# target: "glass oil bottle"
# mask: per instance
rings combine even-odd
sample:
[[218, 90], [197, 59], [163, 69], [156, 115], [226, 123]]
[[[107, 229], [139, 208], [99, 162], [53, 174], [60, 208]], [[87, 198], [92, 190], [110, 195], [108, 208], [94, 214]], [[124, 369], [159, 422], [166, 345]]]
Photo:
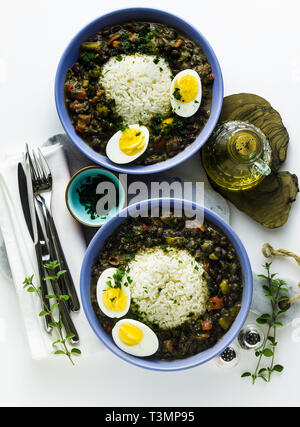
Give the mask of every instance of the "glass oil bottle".
[[248, 122], [236, 121], [230, 121], [222, 124], [216, 129], [209, 140], [202, 149], [202, 162], [207, 174], [212, 181], [219, 186], [227, 190], [234, 191], [248, 190], [259, 184], [265, 177], [271, 173], [270, 165], [271, 163], [271, 147], [266, 137], [261, 130]]

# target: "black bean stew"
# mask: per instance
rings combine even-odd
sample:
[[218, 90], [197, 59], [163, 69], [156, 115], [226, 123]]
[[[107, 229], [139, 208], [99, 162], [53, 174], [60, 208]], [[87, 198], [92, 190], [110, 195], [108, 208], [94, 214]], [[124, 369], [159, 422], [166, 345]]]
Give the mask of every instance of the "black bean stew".
[[[81, 47], [78, 61], [66, 72], [65, 87], [65, 102], [72, 122], [77, 132], [84, 141], [97, 152], [104, 154], [107, 142], [113, 134], [128, 124], [124, 119], [117, 114], [115, 100], [107, 98], [104, 89], [99, 82], [102, 72], [103, 65], [113, 56], [122, 61], [122, 55], [139, 54], [154, 55], [154, 62], [163, 57], [168, 63], [174, 76], [179, 72], [186, 69], [194, 69], [199, 75], [202, 82], [202, 98], [201, 105], [196, 114], [187, 118], [181, 118], [170, 110], [170, 114], [165, 118], [160, 114], [153, 117], [149, 125], [150, 139], [146, 152], [139, 158], [135, 160], [136, 164], [147, 165], [163, 161], [177, 154], [194, 141], [205, 125], [210, 115], [212, 96], [212, 85], [214, 78], [209, 62], [201, 47], [187, 36], [164, 24], [143, 22], [131, 22], [120, 25], [106, 28], [88, 39]], [[167, 118], [173, 118], [168, 124], [162, 122]]]
[[140, 316], [133, 303], [125, 317], [135, 319], [144, 322], [155, 331], [159, 340], [159, 350], [151, 357], [156, 359], [171, 360], [189, 357], [205, 350], [215, 345], [230, 328], [240, 309], [243, 289], [243, 281], [240, 263], [235, 249], [225, 234], [214, 225], [206, 221], [203, 226], [195, 228], [187, 228], [185, 219], [171, 216], [158, 218], [127, 218], [106, 242], [92, 270], [91, 289], [91, 299], [93, 308], [96, 315], [106, 332], [110, 334], [114, 325], [120, 319], [112, 319], [103, 314], [99, 308], [96, 298], [96, 287], [99, 276], [105, 269], [113, 266], [125, 271], [129, 262], [138, 252], [147, 248], [159, 247], [165, 250], [172, 248], [186, 249], [197, 261], [202, 263], [204, 267], [204, 277], [208, 286], [209, 297], [204, 315], [200, 316], [191, 316], [190, 320], [174, 328], [162, 329], [157, 325], [148, 323]]

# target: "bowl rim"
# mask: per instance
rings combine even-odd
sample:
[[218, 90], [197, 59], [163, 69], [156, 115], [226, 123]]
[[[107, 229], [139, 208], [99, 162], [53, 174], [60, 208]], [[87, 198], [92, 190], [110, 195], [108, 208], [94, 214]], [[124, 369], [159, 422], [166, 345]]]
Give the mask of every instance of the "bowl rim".
[[[222, 218], [211, 210], [188, 200], [172, 198], [159, 198], [155, 199], [148, 199], [128, 206], [107, 221], [104, 225], [96, 234], [88, 246], [82, 265], [80, 277], [80, 290], [83, 309], [89, 323], [95, 334], [108, 349], [117, 356], [133, 365], [147, 369], [157, 371], [178, 371], [192, 368], [207, 362], [219, 355], [234, 341], [241, 329], [248, 315], [252, 301], [253, 287], [253, 278], [251, 266], [249, 258], [245, 248], [240, 239], [230, 225], [225, 222]], [[93, 310], [90, 299], [90, 288], [91, 266], [98, 254], [98, 247], [96, 256], [94, 253], [94, 247], [98, 245], [98, 241], [106, 231], [109, 232], [102, 243], [101, 248], [104, 242], [127, 217], [122, 214], [130, 212], [138, 206], [142, 210], [147, 207], [160, 205], [165, 202], [171, 203], [171, 206], [181, 205], [193, 209], [203, 209], [205, 217], [224, 232], [236, 249], [241, 264], [244, 283], [244, 287], [241, 308], [231, 327], [224, 335], [219, 342], [209, 349], [190, 357], [173, 361], [150, 360], [129, 355], [118, 348], [107, 333], [103, 329]], [[121, 214], [122, 219], [118, 223], [118, 218]]]
[[[57, 68], [54, 87], [55, 101], [57, 112], [61, 123], [67, 135], [73, 144], [86, 156], [101, 166], [110, 170], [121, 173], [134, 174], [138, 175], [143, 174], [159, 173], [179, 165], [188, 159], [201, 149], [208, 139], [213, 131], [219, 119], [223, 103], [224, 91], [223, 77], [220, 65], [217, 57], [213, 49], [208, 41], [198, 29], [187, 21], [165, 10], [145, 7], [129, 7], [131, 8], [117, 9], [98, 17], [87, 24], [78, 32], [73, 37], [65, 49], [61, 57]], [[152, 13], [157, 14], [157, 21], [162, 21], [166, 17], [176, 22], [174, 25], [189, 27], [192, 32], [196, 33], [201, 41], [201, 46], [211, 57], [210, 62], [214, 68], [214, 74], [219, 78], [214, 83], [214, 87], [218, 86], [215, 90], [213, 87], [212, 106], [215, 110], [214, 115], [211, 113], [207, 122], [195, 141], [175, 156], [161, 162], [150, 165], [120, 165], [110, 162], [108, 158], [95, 151], [82, 139], [77, 135], [68, 115], [64, 100], [64, 95], [60, 85], [61, 75], [65, 76], [64, 68], [64, 64], [68, 56], [74, 45], [78, 44], [81, 37], [85, 32], [93, 27], [103, 20], [108, 19], [117, 15], [126, 15], [129, 13]], [[120, 22], [124, 22], [121, 17]]]
[[89, 170], [96, 169], [100, 171], [104, 171], [109, 174], [113, 175], [118, 180], [119, 184], [122, 189], [123, 197], [123, 201], [117, 212], [119, 212], [125, 208], [126, 204], [126, 191], [123, 184], [118, 175], [118, 174], [113, 171], [107, 169], [103, 167], [94, 165], [90, 165], [82, 168], [75, 173], [70, 179], [67, 185], [65, 192], [65, 202], [68, 210], [72, 217], [81, 224], [92, 228], [101, 228], [104, 224], [101, 225], [97, 224], [94, 225], [91, 223], [83, 221], [79, 218], [71, 208], [69, 202], [69, 193], [70, 187], [76, 177], [87, 170]]

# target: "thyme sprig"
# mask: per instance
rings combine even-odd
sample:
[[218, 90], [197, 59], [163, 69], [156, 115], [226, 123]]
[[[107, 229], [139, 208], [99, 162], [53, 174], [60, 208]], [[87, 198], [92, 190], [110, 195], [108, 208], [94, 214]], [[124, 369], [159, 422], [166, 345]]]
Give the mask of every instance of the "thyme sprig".
[[[40, 285], [39, 287], [34, 285], [34, 275], [31, 276], [24, 279], [23, 288], [29, 293], [36, 293], [40, 300], [43, 309], [39, 314], [40, 317], [50, 316], [49, 326], [53, 328], [54, 331], [56, 331], [59, 338], [52, 343], [53, 348], [55, 349], [54, 354], [59, 355], [64, 355], [68, 358], [72, 365], [75, 365], [72, 357], [81, 355], [80, 349], [76, 348], [69, 349], [69, 341], [76, 335], [72, 334], [64, 334], [63, 326], [60, 313], [59, 306], [70, 298], [68, 295], [54, 295], [54, 294], [43, 296]], [[66, 270], [61, 270], [57, 272], [56, 271], [60, 264], [56, 261], [52, 261], [44, 265], [47, 271], [51, 271], [51, 275], [44, 277], [43, 280], [57, 280], [62, 275], [66, 273]], [[56, 306], [58, 309], [58, 320], [55, 318], [54, 313]], [[54, 300], [55, 302], [49, 307], [46, 300]]]
[[[254, 384], [258, 378], [259, 378], [266, 382], [270, 382], [272, 374], [273, 372], [281, 373], [284, 369], [283, 365], [275, 364], [275, 352], [278, 344], [277, 339], [277, 327], [281, 327], [284, 325], [278, 319], [285, 314], [286, 310], [280, 309], [280, 303], [289, 299], [288, 295], [288, 290], [286, 287], [286, 282], [280, 279], [275, 279], [277, 273], [271, 274], [270, 268], [272, 263], [265, 263], [264, 267], [266, 270], [267, 275], [257, 275], [266, 281], [266, 282], [263, 286], [264, 291], [266, 292], [265, 296], [270, 300], [271, 308], [271, 313], [262, 314], [256, 321], [259, 325], [267, 325], [267, 333], [261, 349], [256, 351], [255, 354], [258, 359], [254, 373], [246, 372], [242, 374], [242, 378], [248, 377], [252, 377], [252, 383]], [[270, 363], [269, 366], [263, 367], [261, 366], [264, 358], [270, 359]]]

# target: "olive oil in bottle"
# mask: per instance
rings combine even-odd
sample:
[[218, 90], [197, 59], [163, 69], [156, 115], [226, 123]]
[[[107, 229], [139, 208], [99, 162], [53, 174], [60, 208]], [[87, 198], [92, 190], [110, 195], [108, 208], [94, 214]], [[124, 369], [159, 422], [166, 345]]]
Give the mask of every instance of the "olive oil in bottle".
[[231, 121], [222, 124], [216, 129], [209, 140], [202, 149], [202, 162], [207, 174], [211, 180], [219, 186], [228, 190], [237, 191], [250, 189], [254, 187], [263, 180], [265, 176], [269, 175], [271, 172], [270, 166], [271, 162], [271, 149], [268, 141], [266, 137], [260, 129], [247, 122], [235, 121]]

